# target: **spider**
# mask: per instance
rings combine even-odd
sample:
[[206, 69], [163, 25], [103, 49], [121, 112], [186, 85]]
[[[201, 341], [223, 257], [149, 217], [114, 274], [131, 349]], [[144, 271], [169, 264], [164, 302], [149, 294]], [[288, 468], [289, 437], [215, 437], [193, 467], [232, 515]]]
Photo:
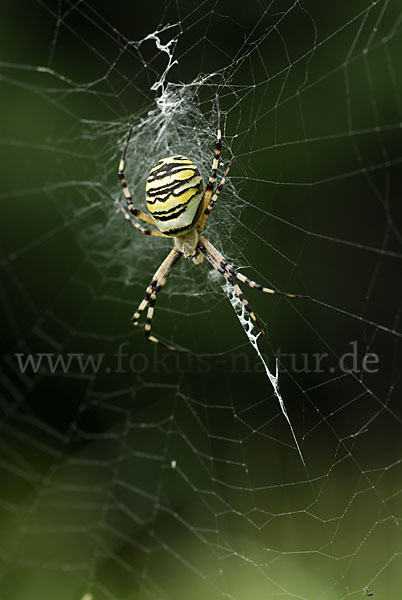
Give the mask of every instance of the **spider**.
[[[210, 214], [223, 188], [233, 162], [232, 158], [219, 184], [214, 191], [220, 159], [222, 139], [221, 114], [218, 97], [216, 98], [217, 108], [217, 135], [211, 172], [205, 189], [199, 169], [189, 158], [179, 154], [160, 159], [150, 171], [146, 184], [146, 203], [150, 215], [134, 207], [133, 198], [128, 188], [124, 173], [126, 155], [133, 128], [131, 127], [125, 142], [117, 173], [127, 202], [127, 208], [120, 207], [126, 220], [138, 231], [142, 234], [161, 237], [172, 238], [174, 242], [173, 248], [158, 268], [146, 290], [145, 296], [131, 319], [132, 325], [138, 325], [141, 314], [148, 307], [145, 325], [145, 335], [151, 342], [158, 343], [173, 351], [178, 349], [161, 341], [151, 333], [152, 321], [156, 299], [172, 269], [183, 256], [197, 264], [202, 263], [205, 257], [211, 264], [229, 283], [262, 334], [266, 335], [236, 280], [265, 293], [282, 295], [291, 298], [301, 297], [294, 294], [280, 292], [263, 286], [238, 272], [202, 234]], [[144, 227], [132, 218], [134, 217], [158, 228], [153, 230]]]

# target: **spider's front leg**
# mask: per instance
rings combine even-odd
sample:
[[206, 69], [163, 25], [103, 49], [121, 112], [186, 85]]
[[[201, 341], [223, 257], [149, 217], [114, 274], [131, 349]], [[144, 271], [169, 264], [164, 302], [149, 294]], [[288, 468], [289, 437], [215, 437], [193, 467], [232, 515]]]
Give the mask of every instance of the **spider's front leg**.
[[174, 351], [178, 349], [161, 341], [151, 334], [152, 319], [154, 312], [154, 308], [157, 296], [166, 282], [167, 277], [175, 265], [183, 254], [177, 249], [177, 248], [173, 248], [166, 258], [162, 263], [154, 275], [152, 281], [146, 290], [146, 294], [133, 316], [131, 320], [133, 325], [137, 325], [142, 313], [148, 305], [145, 327], [145, 336], [152, 342], [160, 344], [170, 350]]
[[198, 247], [212, 265], [232, 286], [236, 294], [249, 314], [251, 319], [259, 328], [262, 333], [266, 335], [264, 330], [259, 323], [249, 303], [245, 297], [241, 289], [234, 279], [235, 278], [253, 288], [265, 293], [282, 295], [291, 298], [298, 298], [302, 297], [294, 294], [284, 293], [265, 287], [241, 274], [231, 265], [227, 261], [209, 241], [200, 235]]
[[292, 298], [303, 298], [303, 296], [279, 291], [264, 286], [238, 272], [232, 265], [228, 263], [224, 257], [208, 240], [203, 237], [200, 237], [199, 247], [204, 254], [211, 257], [214, 263], [209, 259], [212, 264], [217, 264], [219, 268], [236, 278], [243, 283], [247, 284], [250, 287], [269, 294], [282, 296]]
[[[201, 251], [212, 265], [228, 282], [232, 287], [235, 293], [249, 314], [252, 321], [259, 329], [262, 334], [266, 337], [266, 332], [259, 322], [247, 299], [245, 297], [240, 287], [236, 282], [233, 276], [226, 269], [223, 263], [211, 250], [212, 249], [217, 250], [204, 238], [200, 236], [199, 247]], [[223, 260], [227, 264], [224, 258], [216, 250], [216, 252]], [[211, 247], [207, 248], [207, 243]]]

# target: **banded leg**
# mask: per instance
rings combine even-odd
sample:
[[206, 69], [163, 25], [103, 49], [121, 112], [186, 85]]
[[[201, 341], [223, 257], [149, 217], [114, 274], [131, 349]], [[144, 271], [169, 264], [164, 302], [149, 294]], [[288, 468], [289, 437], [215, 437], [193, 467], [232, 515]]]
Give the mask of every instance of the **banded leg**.
[[151, 342], [158, 343], [170, 350], [177, 350], [175, 347], [164, 343], [154, 336], [150, 335], [155, 302], [157, 296], [166, 282], [167, 277], [175, 265], [182, 256], [182, 252], [174, 248], [162, 263], [156, 272], [150, 284], [146, 290], [146, 294], [136, 311], [131, 320], [134, 325], [138, 325], [138, 321], [142, 313], [149, 304], [145, 327], [145, 335]]
[[[141, 315], [144, 310], [147, 306], [149, 302], [150, 297], [152, 293], [156, 288], [163, 277], [166, 279], [168, 272], [173, 268], [172, 261], [175, 258], [175, 262], [181, 257], [182, 253], [175, 248], [174, 247], [161, 264], [158, 269], [155, 273], [149, 285], [146, 290], [146, 294], [136, 311], [131, 319], [133, 325], [137, 325]], [[159, 293], [160, 289], [156, 292]]]
[[205, 244], [206, 240], [202, 239], [199, 243], [199, 247], [201, 251], [206, 257], [212, 265], [228, 282], [232, 286], [234, 291], [238, 297], [245, 309], [246, 309], [255, 325], [259, 328], [260, 332], [267, 338], [267, 334], [259, 322], [248, 301], [245, 297], [240, 287], [236, 282], [234, 278], [219, 262], [208, 250]]
[[294, 294], [277, 291], [263, 286], [240, 273], [231, 265], [227, 261], [209, 241], [202, 237], [199, 244], [203, 244], [207, 251], [214, 259], [218, 265], [228, 273], [235, 277], [241, 282], [246, 284], [250, 287], [269, 294], [278, 295], [291, 298], [301, 298], [302, 296]]
[[150, 216], [143, 212], [135, 208], [134, 209], [133, 199], [128, 188], [124, 173], [126, 153], [132, 133], [133, 127], [131, 127], [125, 142], [121, 159], [119, 165], [118, 171], [118, 175], [123, 192], [127, 202], [127, 207], [133, 216], [138, 218], [150, 224], [155, 225], [155, 221]]
[[210, 176], [206, 188], [204, 196], [204, 209], [206, 209], [211, 199], [213, 189], [215, 182], [220, 158], [222, 141], [221, 118], [221, 114], [218, 96], [216, 98], [218, 117], [217, 133], [217, 137], [215, 145], [214, 156]]
[[135, 221], [130, 215], [124, 207], [120, 207], [121, 210], [126, 220], [135, 228], [142, 234], [147, 235], [161, 237], [169, 237], [164, 234], [158, 230], [153, 230], [145, 228]]
[[212, 197], [207, 207], [205, 208], [204, 213], [201, 218], [197, 229], [201, 232], [205, 227], [208, 217], [214, 207], [215, 203], [219, 196], [223, 188], [234, 159], [232, 158], [226, 170], [224, 175]]

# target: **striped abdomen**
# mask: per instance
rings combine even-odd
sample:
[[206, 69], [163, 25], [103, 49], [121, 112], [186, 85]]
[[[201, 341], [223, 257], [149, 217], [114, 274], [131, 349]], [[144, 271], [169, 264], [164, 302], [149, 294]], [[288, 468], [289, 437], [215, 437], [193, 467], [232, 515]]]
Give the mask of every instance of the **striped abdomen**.
[[151, 170], [146, 183], [146, 201], [148, 210], [152, 216], [159, 230], [168, 235], [174, 236], [183, 235], [189, 231], [195, 226], [200, 214], [204, 192], [204, 187], [201, 175], [196, 165], [187, 157], [180, 155], [174, 155], [160, 160]]

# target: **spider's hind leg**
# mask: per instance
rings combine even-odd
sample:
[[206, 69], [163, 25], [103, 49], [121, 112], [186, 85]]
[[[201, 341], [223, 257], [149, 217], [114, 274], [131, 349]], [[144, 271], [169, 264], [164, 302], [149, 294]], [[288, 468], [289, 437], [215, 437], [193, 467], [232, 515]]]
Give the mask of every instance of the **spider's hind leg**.
[[125, 167], [126, 155], [127, 151], [133, 128], [131, 127], [127, 136], [124, 146], [121, 159], [119, 163], [118, 171], [118, 175], [123, 192], [127, 203], [127, 207], [130, 212], [133, 216], [138, 218], [150, 224], [156, 226], [155, 221], [148, 215], [142, 211], [134, 207], [134, 201], [128, 187], [124, 172]]

